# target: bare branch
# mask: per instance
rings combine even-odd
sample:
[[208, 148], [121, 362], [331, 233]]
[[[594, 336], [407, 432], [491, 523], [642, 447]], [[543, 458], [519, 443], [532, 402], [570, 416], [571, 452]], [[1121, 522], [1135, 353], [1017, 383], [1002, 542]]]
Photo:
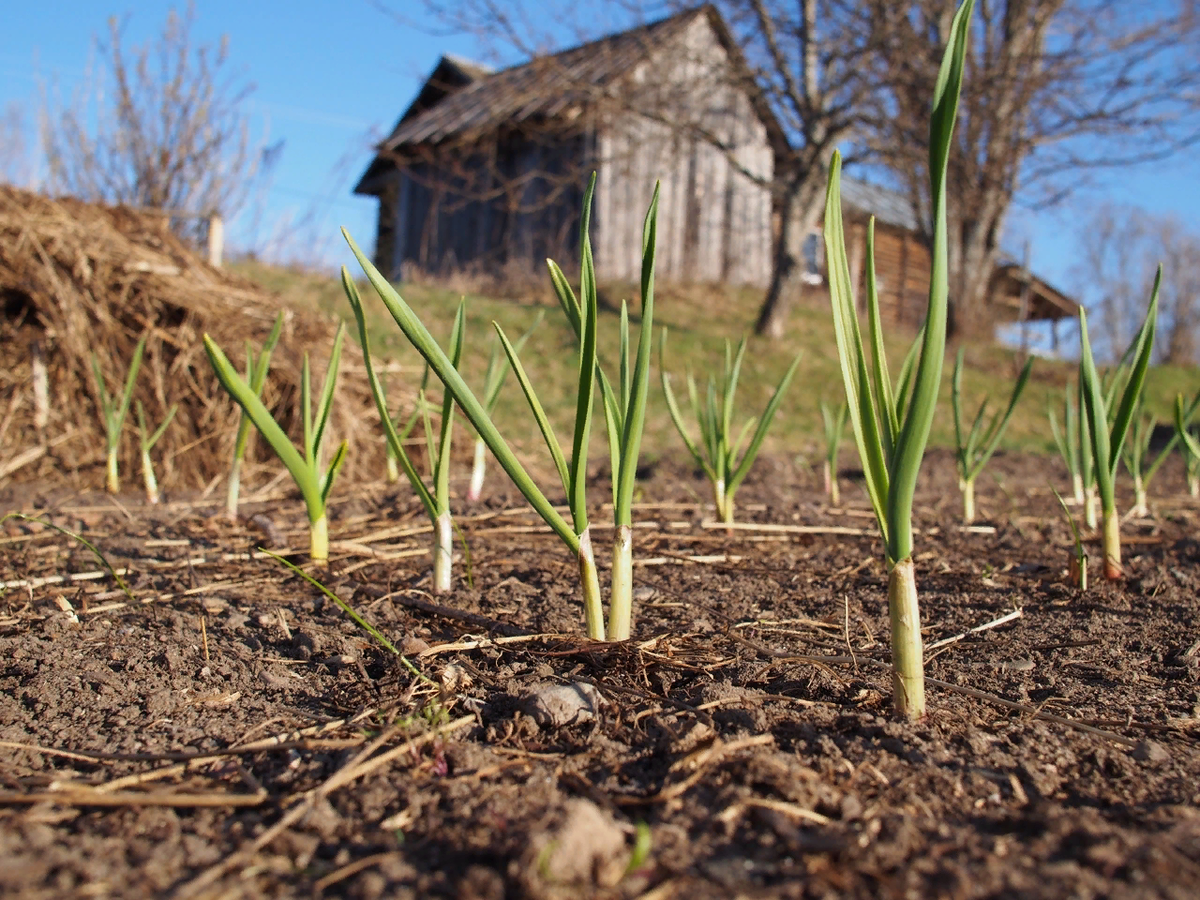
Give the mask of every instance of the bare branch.
[[87, 199], [200, 215], [219, 213], [229, 219], [241, 208], [278, 153], [279, 145], [268, 149], [264, 135], [254, 138], [243, 106], [254, 86], [231, 71], [227, 38], [214, 45], [195, 45], [191, 33], [196, 11], [191, 4], [182, 16], [171, 10], [157, 40], [129, 49], [123, 43], [123, 22], [110, 18], [108, 40], [96, 46], [106, 65], [103, 76], [90, 76], [68, 106], [54, 109], [46, 100], [42, 116], [42, 142], [48, 164], [50, 190]]

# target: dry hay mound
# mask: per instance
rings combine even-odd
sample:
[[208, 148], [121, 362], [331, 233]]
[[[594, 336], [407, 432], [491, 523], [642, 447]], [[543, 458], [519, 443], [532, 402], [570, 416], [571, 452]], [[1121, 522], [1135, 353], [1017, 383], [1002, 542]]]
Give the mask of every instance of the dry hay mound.
[[[0, 185], [0, 296], [5, 312], [0, 324], [0, 480], [66, 480], [78, 489], [102, 487], [105, 438], [89, 355], [95, 352], [111, 393], [121, 392], [135, 346], [143, 333], [149, 336], [134, 396], [145, 406], [148, 429], [155, 429], [175, 402], [180, 408], [153, 454], [163, 490], [190, 493], [216, 484], [229, 467], [240, 411], [219, 387], [202, 346], [201, 335], [208, 331], [243, 372], [246, 339], [261, 347], [282, 305], [277, 297], [250, 282], [210, 266], [168, 229], [165, 217], [66, 199], [58, 200]], [[296, 441], [302, 428], [297, 411], [303, 351], [310, 350], [316, 393], [338, 324], [314, 310], [289, 310], [282, 338], [274, 353], [263, 400]], [[329, 452], [343, 438], [351, 443], [343, 478], [376, 478], [382, 470], [382, 444], [358, 346], [347, 336], [335, 409], [326, 435]], [[136, 420], [132, 405], [123, 434], [120, 460], [123, 489], [138, 490], [141, 482]], [[41, 350], [49, 377], [49, 410], [38, 411], [33, 386], [33, 356]], [[278, 469], [263, 441], [254, 440], [252, 455]], [[254, 488], [254, 470], [249, 471], [247, 488]]]

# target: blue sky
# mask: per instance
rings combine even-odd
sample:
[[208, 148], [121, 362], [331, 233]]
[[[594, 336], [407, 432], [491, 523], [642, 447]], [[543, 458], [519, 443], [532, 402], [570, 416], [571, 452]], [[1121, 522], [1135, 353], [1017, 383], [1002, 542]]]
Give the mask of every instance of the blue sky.
[[[386, 134], [443, 52], [479, 57], [481, 49], [468, 37], [436, 35], [390, 16], [368, 0], [297, 0], [289, 4], [200, 0], [193, 36], [207, 44], [228, 33], [232, 62], [256, 87], [249, 103], [257, 129], [286, 144], [259, 216], [249, 211], [230, 229], [232, 242], [267, 247], [273, 234], [290, 244], [284, 253], [332, 266], [346, 259], [336, 230], [343, 224], [368, 244], [374, 237], [376, 201], [351, 195], [352, 186], [370, 160], [372, 143]], [[106, 34], [108, 15], [126, 16], [126, 45], [137, 45], [158, 34], [173, 3], [142, 1], [113, 6], [78, 0], [53, 3], [8, 4], [0, 40], [0, 112], [14, 102], [23, 110], [30, 153], [36, 152], [35, 128], [43, 84], [69, 97], [94, 59], [93, 36]], [[1033, 269], [1070, 292], [1079, 288], [1074, 243], [1089, 204], [1105, 200], [1139, 204], [1155, 212], [1175, 212], [1194, 230], [1200, 222], [1200, 150], [1159, 165], [1097, 174], [1094, 187], [1057, 210], [1034, 215], [1017, 208], [1009, 220], [1009, 245], [1018, 249], [1027, 235], [1032, 241]], [[392, 7], [418, 19], [416, 0], [397, 0]]]

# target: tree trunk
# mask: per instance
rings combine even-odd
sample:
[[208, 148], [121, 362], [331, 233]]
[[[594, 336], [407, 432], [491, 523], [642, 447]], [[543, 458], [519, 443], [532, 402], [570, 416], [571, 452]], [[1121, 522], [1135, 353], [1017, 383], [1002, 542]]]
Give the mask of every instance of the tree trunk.
[[814, 230], [821, 218], [825, 194], [824, 168], [820, 166], [809, 166], [804, 174], [788, 183], [780, 200], [779, 230], [775, 244], [772, 277], [755, 326], [756, 334], [776, 339], [784, 337], [789, 312], [800, 297], [803, 285], [802, 247], [805, 237]]
[[[990, 308], [988, 297], [991, 279], [1000, 253], [997, 239], [1003, 220], [1003, 211], [994, 214], [960, 221], [957, 228], [950, 227], [951, 236], [957, 234], [957, 241], [952, 236], [950, 241], [949, 268], [950, 301], [947, 328], [949, 337], [992, 337], [995, 325], [994, 310]], [[997, 206], [994, 202], [984, 204], [991, 210]]]

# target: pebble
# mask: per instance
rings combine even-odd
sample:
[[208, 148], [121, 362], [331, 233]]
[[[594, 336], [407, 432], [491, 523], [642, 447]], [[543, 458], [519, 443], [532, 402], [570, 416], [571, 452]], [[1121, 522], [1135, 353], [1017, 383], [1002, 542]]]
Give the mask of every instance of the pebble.
[[603, 703], [603, 698], [595, 687], [587, 683], [578, 682], [567, 685], [547, 684], [536, 686], [525, 699], [526, 711], [540, 726], [554, 728], [594, 721]]
[[1131, 753], [1135, 760], [1157, 764], [1169, 761], [1171, 754], [1160, 744], [1150, 740], [1143, 740], [1136, 745]]

